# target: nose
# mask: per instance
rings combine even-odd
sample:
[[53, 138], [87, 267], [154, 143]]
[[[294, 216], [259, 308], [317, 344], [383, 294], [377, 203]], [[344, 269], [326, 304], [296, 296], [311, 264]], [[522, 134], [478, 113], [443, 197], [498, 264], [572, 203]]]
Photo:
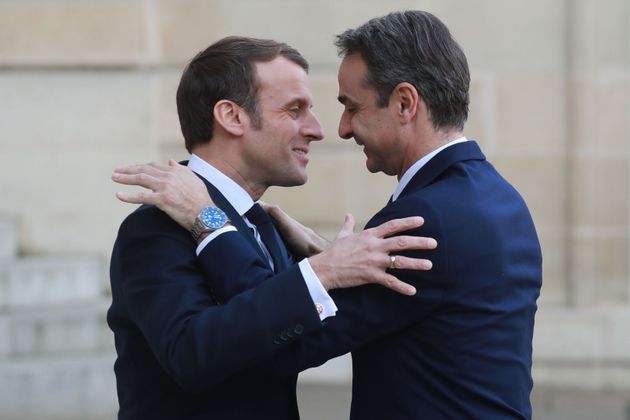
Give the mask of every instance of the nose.
[[315, 114], [311, 111], [309, 111], [309, 114], [302, 128], [302, 135], [309, 139], [309, 141], [318, 141], [324, 139], [324, 134], [323, 129], [319, 120]]
[[350, 121], [350, 117], [345, 110], [341, 115], [339, 123], [338, 132], [339, 137], [345, 139], [349, 139], [353, 137]]

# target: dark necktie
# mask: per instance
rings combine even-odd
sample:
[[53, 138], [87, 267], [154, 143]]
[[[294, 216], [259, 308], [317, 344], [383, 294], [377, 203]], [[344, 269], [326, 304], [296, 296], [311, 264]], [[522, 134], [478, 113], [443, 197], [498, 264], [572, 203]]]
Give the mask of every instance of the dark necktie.
[[258, 203], [256, 203], [244, 214], [250, 222], [256, 226], [262, 240], [272, 257], [275, 271], [278, 272], [282, 271], [286, 267], [288, 263], [283, 250], [284, 246], [280, 242], [279, 236], [275, 230], [271, 218]]

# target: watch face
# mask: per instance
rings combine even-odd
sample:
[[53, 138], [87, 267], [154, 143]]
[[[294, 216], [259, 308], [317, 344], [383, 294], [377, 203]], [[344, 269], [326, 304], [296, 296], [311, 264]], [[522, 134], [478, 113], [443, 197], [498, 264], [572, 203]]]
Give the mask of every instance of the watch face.
[[208, 207], [203, 209], [200, 215], [201, 221], [208, 227], [212, 229], [218, 229], [224, 226], [228, 220], [226, 214], [220, 209], [212, 207]]

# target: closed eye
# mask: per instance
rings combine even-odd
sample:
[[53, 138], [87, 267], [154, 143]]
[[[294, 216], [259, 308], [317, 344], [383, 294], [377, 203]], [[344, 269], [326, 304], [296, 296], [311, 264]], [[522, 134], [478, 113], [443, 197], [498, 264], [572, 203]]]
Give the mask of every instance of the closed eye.
[[297, 101], [290, 103], [286, 108], [287, 112], [289, 113], [295, 118], [299, 117], [307, 108], [307, 104], [303, 101]]
[[344, 112], [346, 112], [351, 113], [351, 114], [356, 112], [358, 108], [356, 104], [347, 97], [342, 95], [338, 97], [338, 101], [344, 106]]

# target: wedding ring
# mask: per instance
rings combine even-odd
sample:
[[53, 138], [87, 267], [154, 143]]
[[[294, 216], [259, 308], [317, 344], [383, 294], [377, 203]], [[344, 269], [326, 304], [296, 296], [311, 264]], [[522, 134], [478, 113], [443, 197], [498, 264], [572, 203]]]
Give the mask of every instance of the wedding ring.
[[395, 268], [396, 256], [390, 256], [390, 260], [389, 269], [393, 269]]

